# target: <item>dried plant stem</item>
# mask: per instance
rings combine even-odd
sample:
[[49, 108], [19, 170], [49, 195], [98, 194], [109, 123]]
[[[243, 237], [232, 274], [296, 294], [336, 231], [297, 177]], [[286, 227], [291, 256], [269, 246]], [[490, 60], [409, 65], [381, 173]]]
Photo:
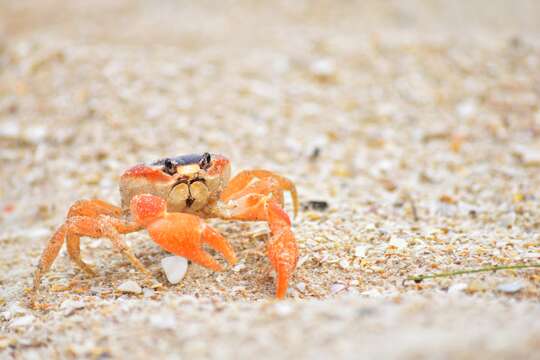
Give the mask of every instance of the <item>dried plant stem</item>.
[[438, 273], [434, 274], [420, 275], [410, 276], [405, 279], [417, 282], [418, 283], [426, 279], [433, 278], [449, 277], [457, 275], [484, 272], [503, 270], [521, 269], [530, 268], [540, 268], [540, 264], [516, 264], [518, 265], [502, 266], [490, 266], [482, 268], [476, 269], [459, 270], [457, 271]]

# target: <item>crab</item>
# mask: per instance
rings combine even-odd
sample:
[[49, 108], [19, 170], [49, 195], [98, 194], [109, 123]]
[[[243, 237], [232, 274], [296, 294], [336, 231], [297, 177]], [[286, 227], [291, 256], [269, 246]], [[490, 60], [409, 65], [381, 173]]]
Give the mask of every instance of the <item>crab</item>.
[[283, 298], [286, 294], [289, 280], [295, 269], [298, 257], [298, 250], [290, 219], [283, 209], [285, 191], [290, 192], [295, 216], [298, 210], [298, 200], [295, 185], [289, 179], [267, 170], [243, 170], [230, 180], [230, 162], [224, 155], [205, 153], [165, 158], [149, 164], [139, 164], [125, 171], [120, 178], [121, 207], [97, 199], [76, 201], [69, 209], [66, 221], [54, 232], [43, 251], [35, 273], [31, 293], [32, 304], [37, 304], [36, 300], [42, 276], [49, 270], [65, 241], [70, 259], [84, 272], [92, 276], [96, 274], [94, 269], [80, 258], [80, 237], [108, 238], [116, 251], [120, 252], [133, 266], [145, 274], [148, 279], [153, 279], [151, 272], [142, 264], [123, 240], [121, 235], [146, 229], [152, 239], [166, 251], [185, 258], [214, 271], [223, 271], [223, 266], [201, 247], [207, 245], [221, 255], [232, 266], [238, 261], [230, 243], [203, 219], [218, 218], [227, 220], [264, 221], [268, 223], [270, 234], [267, 244], [267, 255], [276, 274], [276, 298]]

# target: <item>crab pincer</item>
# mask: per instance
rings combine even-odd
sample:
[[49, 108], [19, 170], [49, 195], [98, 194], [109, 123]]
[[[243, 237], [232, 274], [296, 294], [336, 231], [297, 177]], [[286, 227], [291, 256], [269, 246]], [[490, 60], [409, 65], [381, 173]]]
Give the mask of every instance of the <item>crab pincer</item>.
[[169, 213], [166, 209], [167, 203], [160, 197], [149, 194], [142, 194], [132, 197], [130, 204], [131, 212], [136, 222], [147, 229], [152, 239], [164, 249], [176, 255], [184, 257], [198, 264], [215, 271], [223, 271], [222, 266], [208, 253], [201, 246], [205, 243], [221, 254], [229, 264], [234, 265], [237, 261], [233, 250], [227, 240], [200, 218], [194, 215], [185, 213]]

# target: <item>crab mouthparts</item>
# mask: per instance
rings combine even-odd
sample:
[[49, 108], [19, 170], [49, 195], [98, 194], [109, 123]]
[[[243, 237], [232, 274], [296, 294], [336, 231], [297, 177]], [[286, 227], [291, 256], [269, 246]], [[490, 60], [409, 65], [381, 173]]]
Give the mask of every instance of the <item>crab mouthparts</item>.
[[209, 193], [208, 187], [201, 181], [195, 181], [190, 184], [186, 183], [181, 183], [175, 186], [170, 192], [168, 196], [169, 209], [172, 211], [181, 211], [187, 207], [194, 211], [202, 209], [208, 201]]

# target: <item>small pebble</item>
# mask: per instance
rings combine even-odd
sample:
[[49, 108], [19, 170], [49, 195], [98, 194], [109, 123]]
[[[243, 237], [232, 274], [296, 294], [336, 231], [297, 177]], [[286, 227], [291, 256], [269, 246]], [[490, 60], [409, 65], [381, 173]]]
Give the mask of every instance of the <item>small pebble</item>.
[[457, 106], [456, 110], [458, 114], [461, 118], [469, 118], [475, 115], [477, 111], [477, 107], [475, 101], [471, 99], [469, 99], [462, 102]]
[[233, 271], [238, 272], [242, 270], [246, 267], [244, 263], [243, 262], [239, 262], [238, 264], [233, 267]]
[[13, 315], [25, 315], [28, 313], [28, 309], [25, 308], [16, 303], [15, 303], [10, 306], [9, 307], [8, 311]]
[[12, 313], [9, 311], [4, 311], [0, 313], [0, 318], [2, 318], [7, 321], [9, 321], [12, 317]]
[[135, 281], [131, 280], [127, 280], [118, 286], [117, 290], [127, 293], [134, 293], [138, 294], [142, 292], [142, 288]]
[[168, 280], [171, 284], [178, 284], [184, 277], [187, 271], [188, 266], [188, 262], [185, 258], [178, 256], [170, 256], [162, 259], [161, 261], [161, 265], [166, 276]]
[[334, 76], [336, 71], [336, 67], [333, 61], [326, 59], [321, 59], [312, 63], [310, 69], [313, 75], [322, 80], [326, 80]]
[[500, 217], [499, 222], [499, 224], [505, 227], [507, 227], [514, 224], [514, 223], [516, 219], [516, 214], [513, 212], [508, 212]]
[[389, 243], [389, 246], [393, 246], [400, 250], [405, 248], [407, 245], [407, 240], [402, 238], [392, 237], [392, 238]]
[[332, 285], [330, 290], [332, 294], [335, 294], [340, 292], [346, 289], [346, 285], [338, 283], [336, 283]]
[[68, 316], [74, 313], [76, 310], [81, 309], [85, 307], [85, 302], [83, 301], [79, 301], [68, 299], [64, 301], [63, 301], [61, 305], [60, 304], [60, 309], [65, 310], [64, 315]]
[[465, 283], [458, 283], [451, 285], [448, 289], [448, 294], [455, 294], [460, 293], [467, 289], [468, 287], [469, 286]]
[[33, 315], [25, 315], [27, 316], [20, 317], [15, 319], [11, 321], [10, 326], [11, 328], [24, 327], [31, 325], [34, 322], [35, 318]]
[[524, 282], [518, 281], [513, 281], [515, 282], [504, 283], [497, 286], [497, 290], [506, 293], [516, 293], [523, 289], [525, 286]]
[[145, 288], [143, 290], [143, 296], [146, 298], [152, 297], [155, 293], [155, 291], [153, 289]]
[[307, 202], [302, 204], [304, 209], [304, 210], [309, 209], [315, 210], [318, 211], [323, 211], [327, 210], [329, 206], [328, 202], [321, 200], [311, 200]]
[[27, 128], [24, 132], [24, 138], [28, 141], [35, 144], [43, 142], [43, 141], [46, 137], [48, 132], [47, 127], [43, 126], [34, 126]]
[[340, 267], [345, 270], [348, 270], [350, 265], [349, 261], [346, 259], [342, 259], [339, 263]]
[[9, 122], [7, 121], [0, 126], [0, 138], [15, 139], [17, 139], [20, 135], [20, 125], [14, 121]]
[[374, 223], [369, 223], [365, 228], [365, 230], [369, 232], [374, 231], [378, 230], [377, 229], [377, 228]]
[[359, 245], [355, 247], [355, 254], [354, 252], [355, 257], [361, 258], [365, 257], [370, 246], [365, 244], [363, 245]]
[[515, 147], [515, 152], [519, 157], [523, 165], [532, 167], [536, 167], [540, 166], [540, 148], [531, 146], [531, 147], [523, 145], [519, 145]]
[[63, 301], [61, 305], [60, 304], [60, 309], [65, 309], [74, 308], [81, 309], [79, 308], [84, 308], [85, 304], [84, 301], [80, 301], [68, 299], [64, 301]]
[[306, 288], [306, 284], [304, 282], [300, 282], [296, 284], [296, 286], [297, 290], [298, 290], [303, 293], [304, 291], [305, 293]]

